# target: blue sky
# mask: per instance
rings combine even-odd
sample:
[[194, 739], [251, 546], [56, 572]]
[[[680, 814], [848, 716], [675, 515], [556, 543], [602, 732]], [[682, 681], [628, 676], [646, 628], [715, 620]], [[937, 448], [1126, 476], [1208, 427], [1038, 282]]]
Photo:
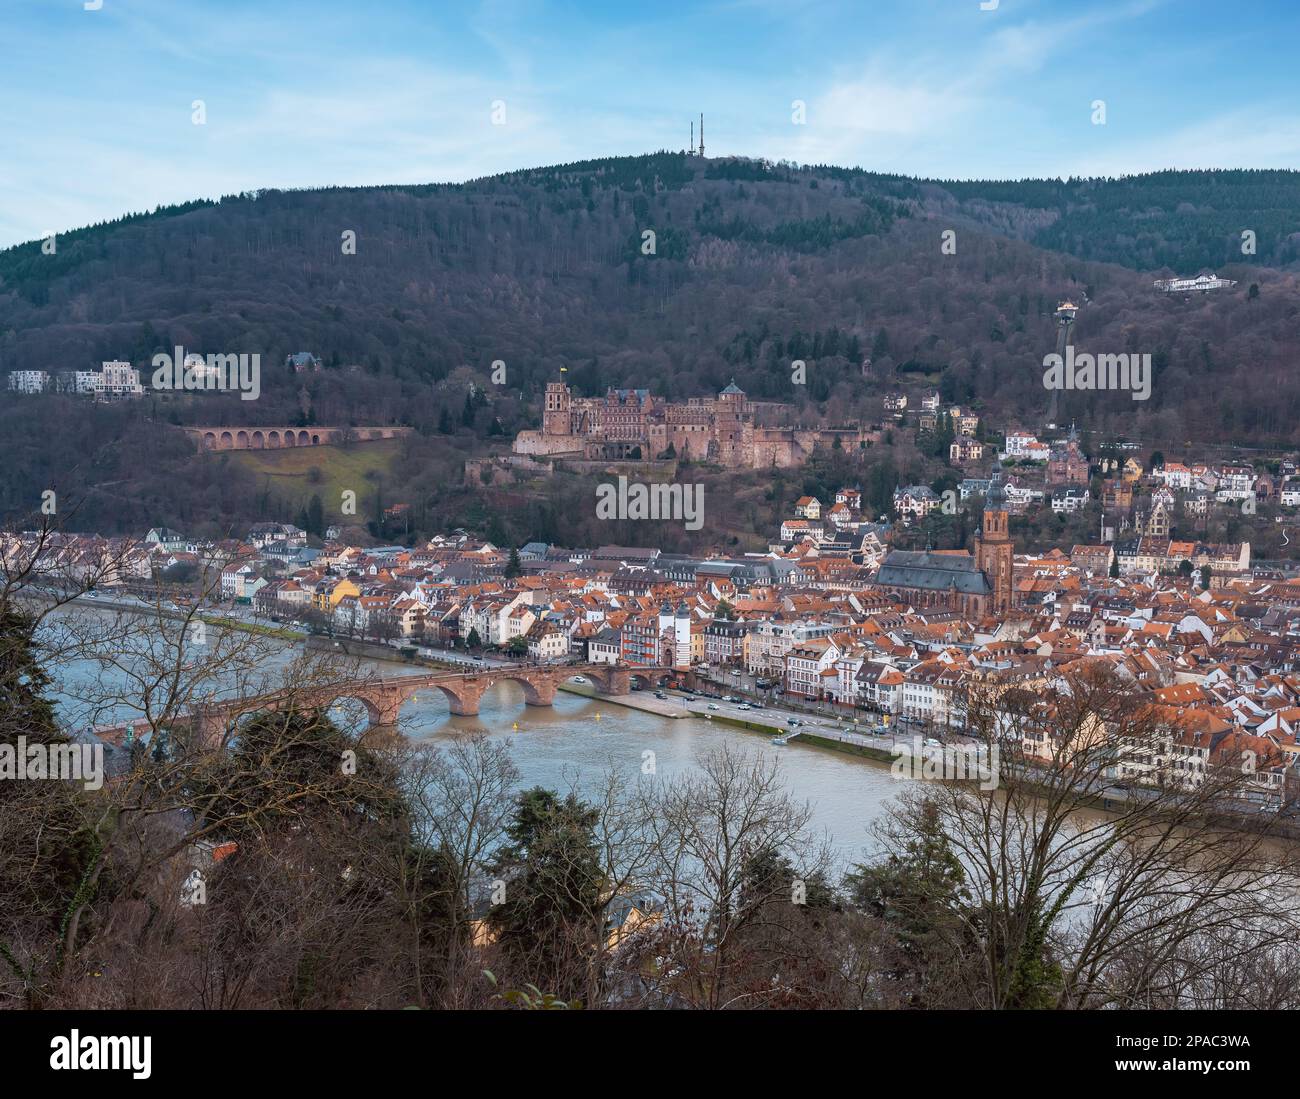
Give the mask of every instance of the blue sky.
[[[989, 12], [974, 0], [729, 0], [715, 3], [440, 2], [436, 0], [102, 0], [99, 10], [84, 10], [85, 0], [0, 0], [0, 246], [166, 203], [265, 187], [453, 181], [520, 167], [686, 146], [690, 120], [706, 113], [706, 151], [959, 178], [1119, 174], [1169, 167], [1300, 167], [1300, 83], [1294, 51], [1300, 39], [1300, 0], [1002, 0]], [[1106, 101], [1106, 125], [1092, 124], [1092, 102]], [[491, 124], [494, 100], [505, 101], [505, 125]], [[794, 100], [806, 103], [806, 125], [791, 122]], [[192, 101], [204, 100], [206, 123], [192, 124]]]

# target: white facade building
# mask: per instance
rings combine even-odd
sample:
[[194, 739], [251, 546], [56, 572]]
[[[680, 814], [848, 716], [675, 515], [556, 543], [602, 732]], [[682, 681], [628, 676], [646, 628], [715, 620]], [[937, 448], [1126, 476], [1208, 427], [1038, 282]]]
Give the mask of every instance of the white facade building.
[[128, 361], [107, 361], [102, 363], [99, 382], [96, 388], [96, 399], [103, 401], [137, 397], [144, 395], [138, 370], [134, 369]]
[[1004, 450], [999, 455], [1000, 460], [1005, 460], [1011, 458], [1018, 459], [1039, 460], [1046, 461], [1050, 454], [1050, 448], [1046, 443], [1040, 442], [1034, 434], [1027, 432], [1010, 432], [1006, 434]]
[[41, 370], [10, 371], [8, 385], [10, 390], [26, 394], [32, 394], [44, 392], [49, 387], [49, 377], [48, 372]]
[[1221, 279], [1212, 273], [1207, 275], [1203, 274], [1194, 278], [1179, 278], [1156, 280], [1154, 284], [1156, 289], [1166, 293], [1205, 292], [1223, 288], [1229, 288], [1237, 284], [1234, 280]]

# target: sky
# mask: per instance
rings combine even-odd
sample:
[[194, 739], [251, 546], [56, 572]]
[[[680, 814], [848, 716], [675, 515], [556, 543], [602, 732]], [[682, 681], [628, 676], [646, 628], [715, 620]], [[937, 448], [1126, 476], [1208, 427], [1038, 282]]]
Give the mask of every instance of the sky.
[[832, 164], [939, 178], [996, 178], [1128, 174], [1165, 168], [1300, 167], [1300, 0], [982, 0], [866, 0], [777, 0], [549, 2], [538, 0], [0, 0], [0, 247], [172, 202], [266, 188], [461, 181], [506, 170], [687, 146], [690, 122], [704, 112], [706, 153]]

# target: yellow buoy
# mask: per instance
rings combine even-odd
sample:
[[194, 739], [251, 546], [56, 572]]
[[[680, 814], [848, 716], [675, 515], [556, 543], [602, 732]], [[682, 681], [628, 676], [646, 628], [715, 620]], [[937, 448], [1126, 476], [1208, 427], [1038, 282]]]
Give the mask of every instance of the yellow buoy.
[[602, 717], [598, 711], [595, 715], [595, 719], [598, 723]]
[[519, 729], [519, 725], [517, 721], [512, 724], [512, 729], [517, 731]]

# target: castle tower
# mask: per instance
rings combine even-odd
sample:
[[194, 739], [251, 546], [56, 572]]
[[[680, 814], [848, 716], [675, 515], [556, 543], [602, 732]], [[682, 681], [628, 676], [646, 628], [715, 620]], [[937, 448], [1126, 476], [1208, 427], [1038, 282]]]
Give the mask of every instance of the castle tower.
[[562, 382], [549, 382], [546, 387], [542, 431], [544, 436], [567, 435], [572, 434], [571, 417], [571, 393], [569, 387]]
[[712, 442], [716, 444], [716, 458], [725, 468], [735, 468], [744, 464], [746, 395], [735, 383], [734, 378], [716, 399], [712, 436]]
[[734, 410], [731, 414], [742, 415], [747, 400], [746, 395], [736, 384], [734, 379], [719, 393], [718, 400], [721, 406]]
[[977, 567], [983, 571], [993, 590], [990, 614], [1000, 617], [1010, 614], [1013, 577], [1013, 545], [1009, 533], [1006, 497], [1000, 465], [995, 462], [986, 501], [981, 530], [977, 536], [975, 552]]

